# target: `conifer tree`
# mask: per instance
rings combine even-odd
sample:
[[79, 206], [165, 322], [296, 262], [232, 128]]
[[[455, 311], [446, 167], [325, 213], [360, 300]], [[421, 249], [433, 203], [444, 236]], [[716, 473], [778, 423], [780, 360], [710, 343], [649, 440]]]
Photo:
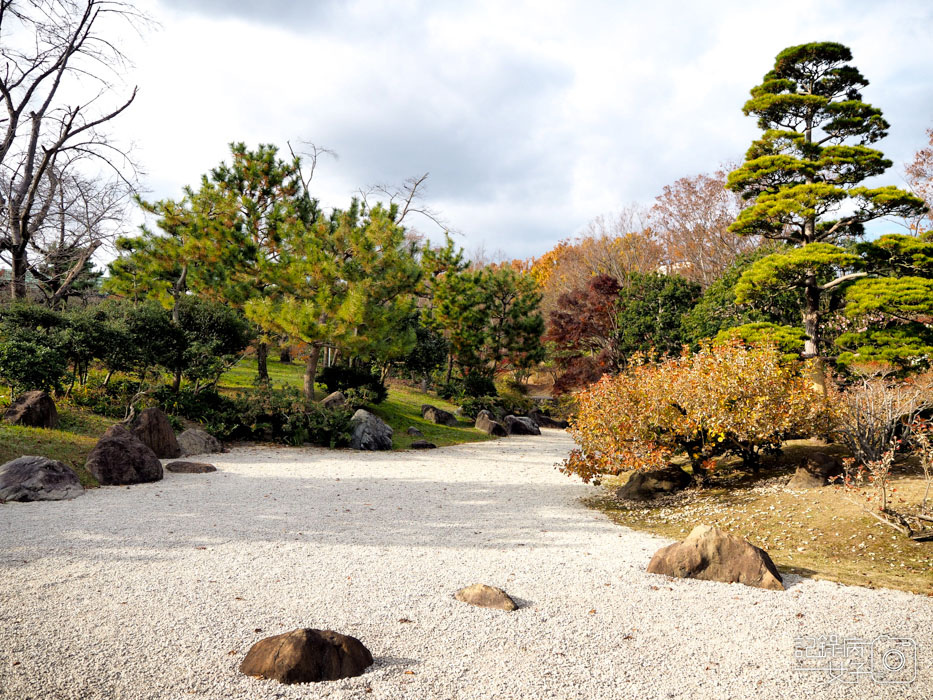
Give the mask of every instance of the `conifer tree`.
[[864, 259], [845, 245], [863, 235], [865, 223], [886, 216], [913, 216], [924, 209], [921, 199], [894, 186], [866, 187], [860, 183], [887, 170], [892, 163], [871, 146], [885, 136], [889, 127], [880, 110], [863, 101], [861, 90], [869, 83], [851, 62], [851, 51], [840, 43], [822, 42], [790, 47], [778, 54], [774, 67], [753, 90], [742, 111], [747, 115], [755, 115], [763, 132], [748, 150], [744, 164], [729, 175], [728, 186], [751, 202], [729, 229], [740, 235], [756, 235], [788, 243], [788, 248], [763, 258], [746, 271], [735, 289], [738, 303], [758, 300], [787, 289], [796, 289], [802, 296], [802, 323], [806, 336], [804, 356], [817, 357], [821, 351], [821, 320], [829, 309], [828, 297], [845, 289], [847, 284], [867, 274]]

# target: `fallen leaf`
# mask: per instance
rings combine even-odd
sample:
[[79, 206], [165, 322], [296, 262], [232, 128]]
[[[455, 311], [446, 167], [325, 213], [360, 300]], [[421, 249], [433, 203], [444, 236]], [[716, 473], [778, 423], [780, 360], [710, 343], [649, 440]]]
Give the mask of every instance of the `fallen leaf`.
[[411, 623], [414, 622], [410, 619], [403, 617], [398, 620], [399, 623]]

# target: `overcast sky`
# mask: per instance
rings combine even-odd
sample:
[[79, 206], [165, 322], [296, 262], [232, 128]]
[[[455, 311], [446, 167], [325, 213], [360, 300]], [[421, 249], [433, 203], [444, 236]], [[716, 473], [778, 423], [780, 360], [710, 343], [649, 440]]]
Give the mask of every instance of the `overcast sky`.
[[[160, 25], [122, 43], [133, 64], [121, 89], [139, 85], [137, 102], [113, 125], [120, 137], [134, 140], [152, 197], [172, 197], [228, 156], [228, 142], [292, 144], [307, 140], [337, 152], [338, 159], [322, 159], [315, 177], [315, 193], [327, 207], [346, 206], [355, 191], [377, 183], [400, 184], [407, 177], [429, 172], [426, 201], [463, 234], [458, 242], [469, 251], [480, 245], [518, 257], [537, 256], [596, 217], [632, 202], [650, 203], [663, 186], [683, 176], [715, 170], [720, 163], [739, 159], [758, 132], [753, 118], [743, 116], [740, 107], [785, 46], [813, 41], [838, 41], [852, 47], [855, 63], [872, 83], [863, 93], [892, 122], [890, 136], [878, 145], [896, 164], [885, 181], [901, 183], [900, 166], [925, 142], [925, 130], [933, 125], [933, 1], [698, 2], [463, 2], [284, 0], [153, 0], [139, 3]], [[432, 224], [417, 222], [418, 229], [439, 236]]]

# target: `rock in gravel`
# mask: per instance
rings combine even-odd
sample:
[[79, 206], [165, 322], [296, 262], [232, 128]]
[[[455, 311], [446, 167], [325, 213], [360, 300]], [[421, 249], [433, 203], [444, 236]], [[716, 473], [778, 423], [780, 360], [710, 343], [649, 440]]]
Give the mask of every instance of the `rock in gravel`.
[[477, 415], [474, 427], [490, 435], [504, 437], [509, 434], [504, 425], [495, 420], [492, 414], [486, 410], [481, 410]]
[[86, 468], [98, 481], [101, 485], [122, 485], [156, 481], [163, 479], [163, 469], [161, 463], [152, 450], [121, 424], [116, 424], [105, 432], [91, 452], [86, 463]]
[[784, 590], [782, 577], [766, 552], [752, 545], [745, 540], [716, 528], [701, 525], [694, 528], [686, 539], [663, 548], [653, 555], [646, 572], [682, 578], [691, 578], [729, 583], [737, 582], [750, 586], [773, 590]]
[[0, 465], [0, 500], [13, 501], [63, 500], [71, 499], [83, 494], [84, 490], [76, 473], [68, 466], [59, 461], [39, 456], [23, 456]]
[[530, 418], [509, 415], [504, 418], [503, 423], [509, 435], [540, 435], [540, 429]]
[[828, 484], [832, 478], [839, 476], [843, 473], [842, 464], [835, 458], [824, 453], [814, 453], [803, 460], [799, 465], [787, 486], [793, 489], [820, 488]]
[[425, 440], [416, 440], [411, 443], [411, 449], [436, 449], [437, 445], [433, 443], [429, 442]]
[[374, 662], [370, 652], [358, 639], [332, 631], [326, 631], [304, 628], [266, 638], [257, 642], [251, 647], [239, 668], [241, 674], [275, 680], [287, 684], [327, 681], [359, 676]]
[[223, 452], [223, 446], [219, 440], [205, 431], [197, 428], [193, 428], [184, 431], [177, 437], [177, 441], [183, 457], [196, 454], [206, 454]]
[[532, 411], [529, 416], [535, 424], [542, 428], [565, 429], [569, 428], [569, 423], [565, 420], [558, 420], [544, 414], [539, 411]]
[[132, 433], [154, 452], [159, 459], [181, 457], [182, 453], [171, 425], [167, 417], [160, 409], [152, 407], [143, 410], [133, 423]]
[[406, 431], [407, 435], [415, 437], [423, 437], [423, 433], [417, 428], [411, 425]]
[[421, 409], [422, 417], [434, 423], [449, 426], [456, 426], [458, 423], [456, 416], [449, 412], [428, 404], [422, 404]]
[[58, 424], [58, 415], [54, 401], [48, 393], [44, 391], [35, 390], [26, 392], [19, 396], [9, 407], [4, 416], [4, 420], [8, 423], [32, 427], [49, 428], [55, 428]]
[[456, 591], [455, 598], [459, 601], [480, 607], [510, 611], [515, 611], [519, 607], [510, 596], [502, 589], [482, 584], [474, 584]]
[[208, 463], [180, 460], [168, 463], [165, 467], [166, 470], [175, 473], [186, 473], [193, 474], [208, 473], [217, 471], [215, 466]]
[[321, 402], [322, 406], [327, 409], [334, 409], [344, 407], [347, 402], [345, 395], [340, 391], [335, 391], [324, 398]]
[[363, 409], [358, 409], [350, 420], [353, 431], [350, 444], [352, 448], [359, 450], [389, 450], [392, 446], [393, 429], [378, 417]]
[[640, 501], [650, 500], [661, 494], [672, 493], [686, 488], [692, 481], [692, 477], [682, 469], [673, 465], [664, 468], [647, 471], [635, 471], [624, 485], [618, 488], [615, 492], [616, 498]]

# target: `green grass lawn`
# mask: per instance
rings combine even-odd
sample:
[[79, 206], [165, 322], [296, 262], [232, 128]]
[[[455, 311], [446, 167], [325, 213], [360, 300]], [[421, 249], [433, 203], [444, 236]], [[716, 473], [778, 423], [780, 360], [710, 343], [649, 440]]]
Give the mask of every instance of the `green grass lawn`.
[[[422, 393], [397, 382], [391, 382], [387, 400], [380, 404], [370, 407], [373, 412], [387, 422], [393, 429], [393, 449], [408, 449], [413, 441], [420, 438], [407, 435], [406, 430], [413, 425], [424, 433], [424, 439], [439, 446], [443, 446], [492, 439], [488, 435], [474, 428], [472, 421], [461, 420], [456, 427], [437, 425], [422, 418], [420, 409], [422, 404], [428, 403], [453, 413], [457, 406], [432, 394]], [[255, 357], [246, 357], [233, 368], [223, 375], [219, 383], [219, 389], [226, 391], [248, 390], [254, 387], [257, 363]], [[267, 366], [270, 378], [274, 387], [290, 386], [299, 388], [303, 386], [304, 365], [299, 362], [284, 364], [270, 357]], [[318, 399], [327, 394], [326, 388], [317, 383]]]
[[87, 457], [100, 435], [116, 421], [67, 406], [59, 406], [58, 410], [60, 421], [59, 428], [54, 430], [16, 426], [0, 422], [0, 464], [25, 455], [38, 455], [58, 460], [74, 468], [84, 486], [89, 487], [97, 486], [96, 480], [84, 468]]

